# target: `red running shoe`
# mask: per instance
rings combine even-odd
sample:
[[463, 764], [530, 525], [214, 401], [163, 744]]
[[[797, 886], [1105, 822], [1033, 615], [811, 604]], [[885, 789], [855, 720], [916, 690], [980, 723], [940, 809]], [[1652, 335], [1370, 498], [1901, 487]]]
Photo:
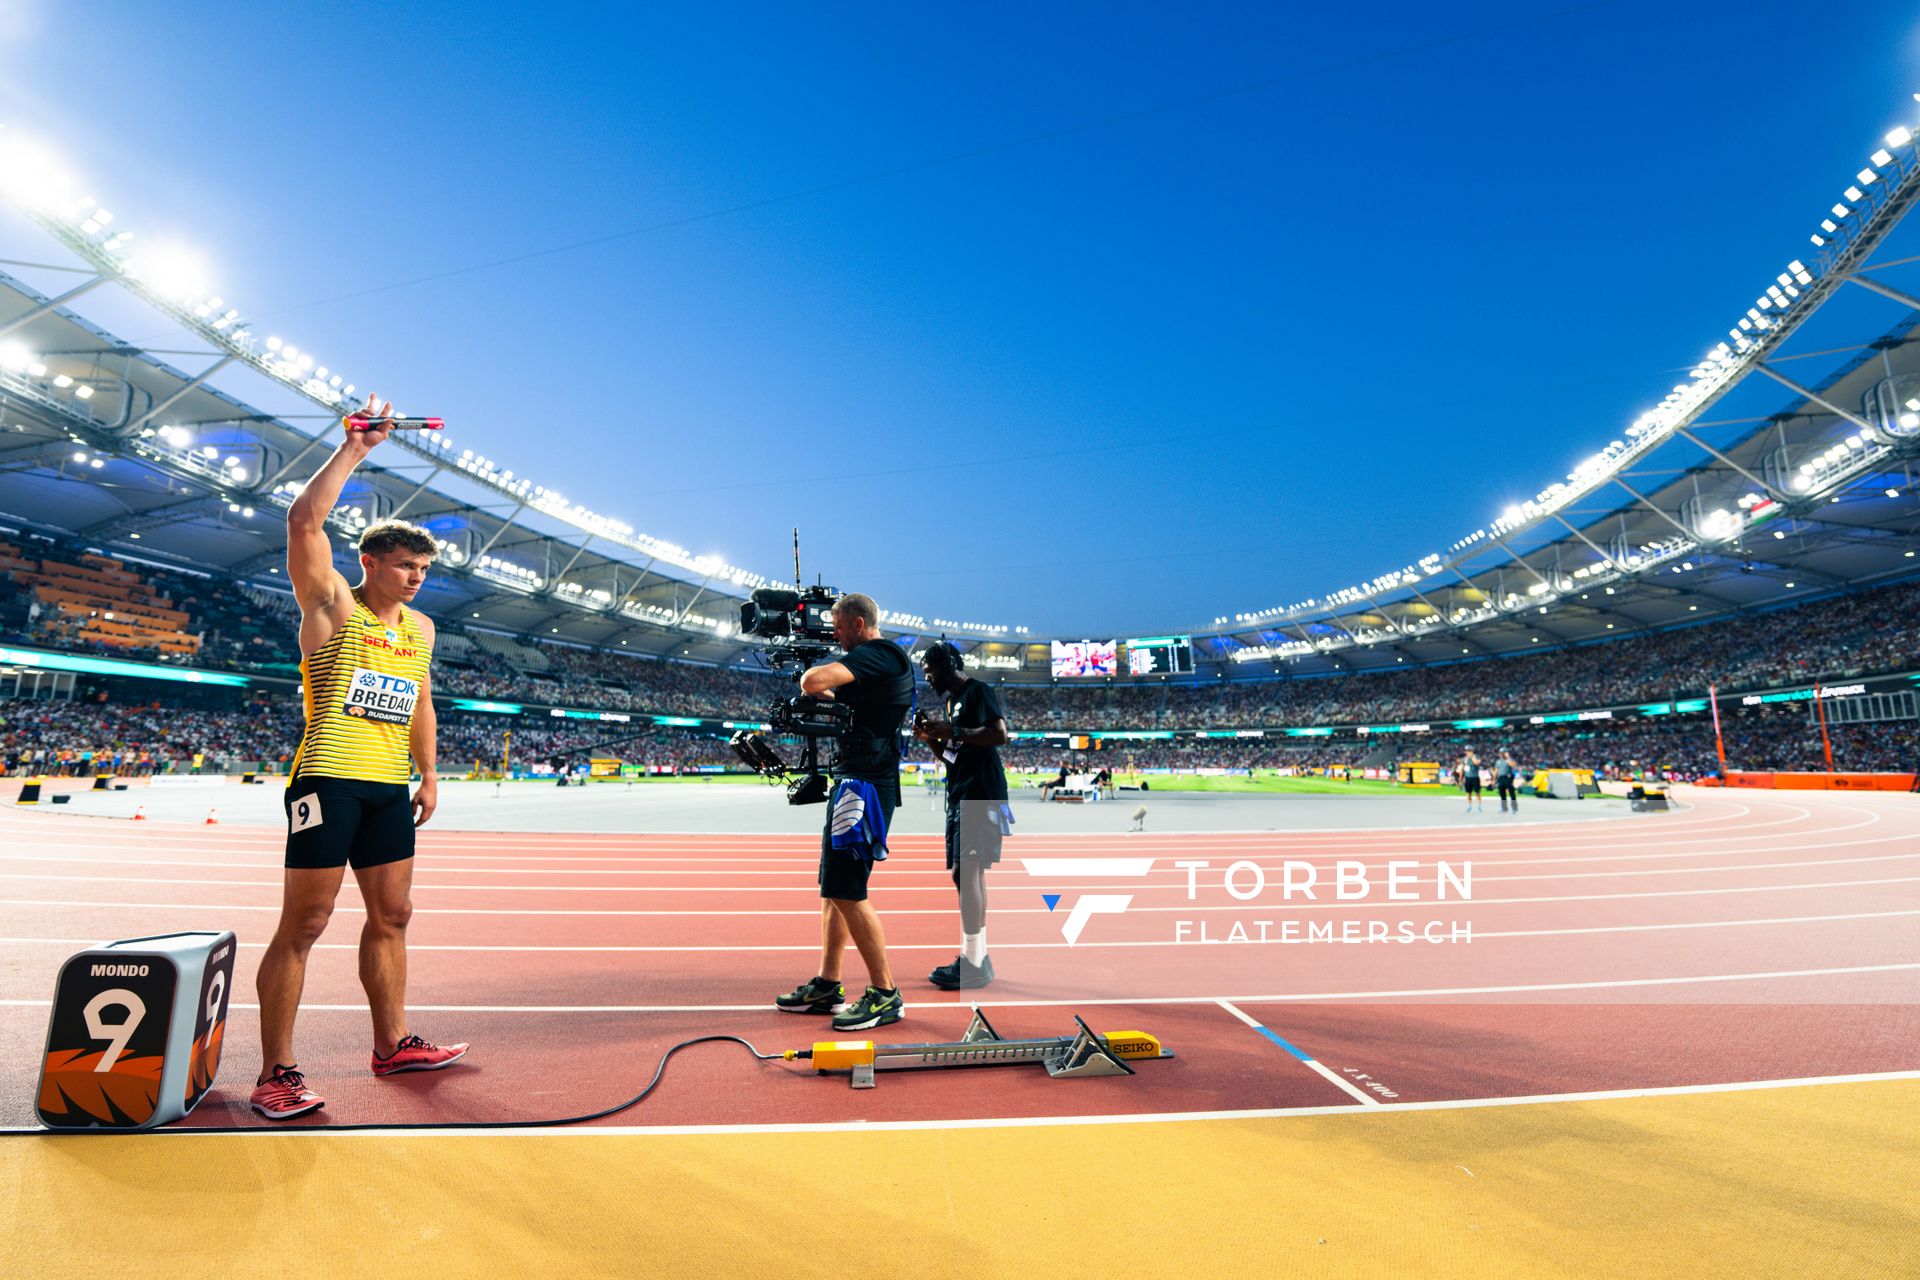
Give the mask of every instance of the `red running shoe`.
[[469, 1047], [464, 1043], [443, 1047], [431, 1044], [416, 1035], [408, 1035], [400, 1040], [393, 1054], [385, 1058], [375, 1055], [371, 1058], [371, 1070], [375, 1076], [384, 1076], [403, 1072], [442, 1069], [461, 1059]]
[[286, 1120], [317, 1110], [324, 1106], [324, 1099], [307, 1088], [302, 1074], [295, 1066], [280, 1066], [276, 1064], [268, 1079], [257, 1086], [251, 1095], [250, 1104], [253, 1110], [269, 1120]]

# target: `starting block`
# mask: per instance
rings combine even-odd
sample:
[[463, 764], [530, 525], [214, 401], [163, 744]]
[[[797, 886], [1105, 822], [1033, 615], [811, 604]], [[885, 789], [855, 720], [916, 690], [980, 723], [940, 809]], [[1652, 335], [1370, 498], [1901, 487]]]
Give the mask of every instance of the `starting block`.
[[1103, 1035], [1092, 1031], [1076, 1014], [1077, 1035], [1010, 1040], [1000, 1037], [977, 1007], [968, 1028], [959, 1042], [878, 1045], [872, 1041], [817, 1042], [810, 1050], [787, 1051], [785, 1058], [810, 1060], [817, 1075], [847, 1070], [854, 1089], [873, 1088], [877, 1071], [932, 1068], [1039, 1064], [1054, 1079], [1136, 1074], [1128, 1061], [1174, 1058], [1174, 1052], [1164, 1049], [1156, 1037], [1142, 1031], [1123, 1031]]
[[1636, 783], [1629, 792], [1630, 812], [1666, 812], [1671, 809], [1667, 789], [1661, 786], [1645, 786]]
[[55, 991], [35, 1109], [42, 1124], [51, 1129], [145, 1130], [186, 1116], [211, 1088], [219, 1068], [237, 948], [233, 932], [188, 932], [113, 942], [75, 954], [61, 969]]

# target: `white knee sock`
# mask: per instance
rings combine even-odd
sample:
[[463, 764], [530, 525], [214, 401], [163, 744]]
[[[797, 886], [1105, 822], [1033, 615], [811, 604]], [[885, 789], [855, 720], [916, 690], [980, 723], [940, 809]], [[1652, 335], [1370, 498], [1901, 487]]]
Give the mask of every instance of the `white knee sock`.
[[976, 965], [983, 964], [987, 954], [985, 926], [979, 932], [972, 934], [963, 933], [962, 954], [967, 961]]

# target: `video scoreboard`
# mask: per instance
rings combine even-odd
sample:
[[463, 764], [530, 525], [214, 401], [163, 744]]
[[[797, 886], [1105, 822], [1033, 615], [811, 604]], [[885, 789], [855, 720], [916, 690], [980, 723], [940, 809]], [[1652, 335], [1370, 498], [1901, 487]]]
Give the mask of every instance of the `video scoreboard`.
[[1111, 677], [1117, 673], [1117, 640], [1102, 641], [1084, 640], [1068, 642], [1053, 641], [1051, 645], [1051, 673], [1054, 678]]
[[1176, 675], [1192, 674], [1195, 669], [1191, 635], [1177, 635], [1115, 640], [1054, 641], [1051, 645], [1052, 675], [1057, 679], [1116, 676], [1121, 674], [1120, 653], [1125, 652], [1125, 674], [1131, 676]]
[[1125, 642], [1129, 676], [1193, 674], [1195, 668], [1191, 636], [1179, 635], [1130, 639]]

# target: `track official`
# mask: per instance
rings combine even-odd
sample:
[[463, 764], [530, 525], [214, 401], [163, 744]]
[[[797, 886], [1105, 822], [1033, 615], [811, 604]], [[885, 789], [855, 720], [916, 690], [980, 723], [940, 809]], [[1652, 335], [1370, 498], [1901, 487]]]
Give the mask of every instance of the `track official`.
[[[436, 724], [428, 686], [435, 626], [407, 605], [420, 589], [438, 548], [428, 532], [398, 520], [376, 521], [358, 538], [361, 582], [352, 587], [336, 569], [325, 523], [354, 468], [388, 436], [389, 407], [369, 399], [365, 416], [372, 429], [354, 429], [291, 505], [287, 520], [288, 576], [302, 613], [299, 634], [306, 726], [292, 765], [284, 803], [288, 820], [282, 906], [278, 925], [257, 972], [264, 1059], [250, 1105], [267, 1119], [286, 1119], [321, 1108], [325, 1100], [307, 1087], [291, 1044], [309, 953], [327, 926], [348, 865], [352, 867], [367, 914], [359, 942], [359, 969], [373, 1021], [373, 1075], [445, 1068], [466, 1053], [467, 1045], [436, 1046], [409, 1032], [404, 1006], [414, 830], [431, 816], [437, 803]], [[407, 784], [417, 766], [421, 784], [410, 798]]]

